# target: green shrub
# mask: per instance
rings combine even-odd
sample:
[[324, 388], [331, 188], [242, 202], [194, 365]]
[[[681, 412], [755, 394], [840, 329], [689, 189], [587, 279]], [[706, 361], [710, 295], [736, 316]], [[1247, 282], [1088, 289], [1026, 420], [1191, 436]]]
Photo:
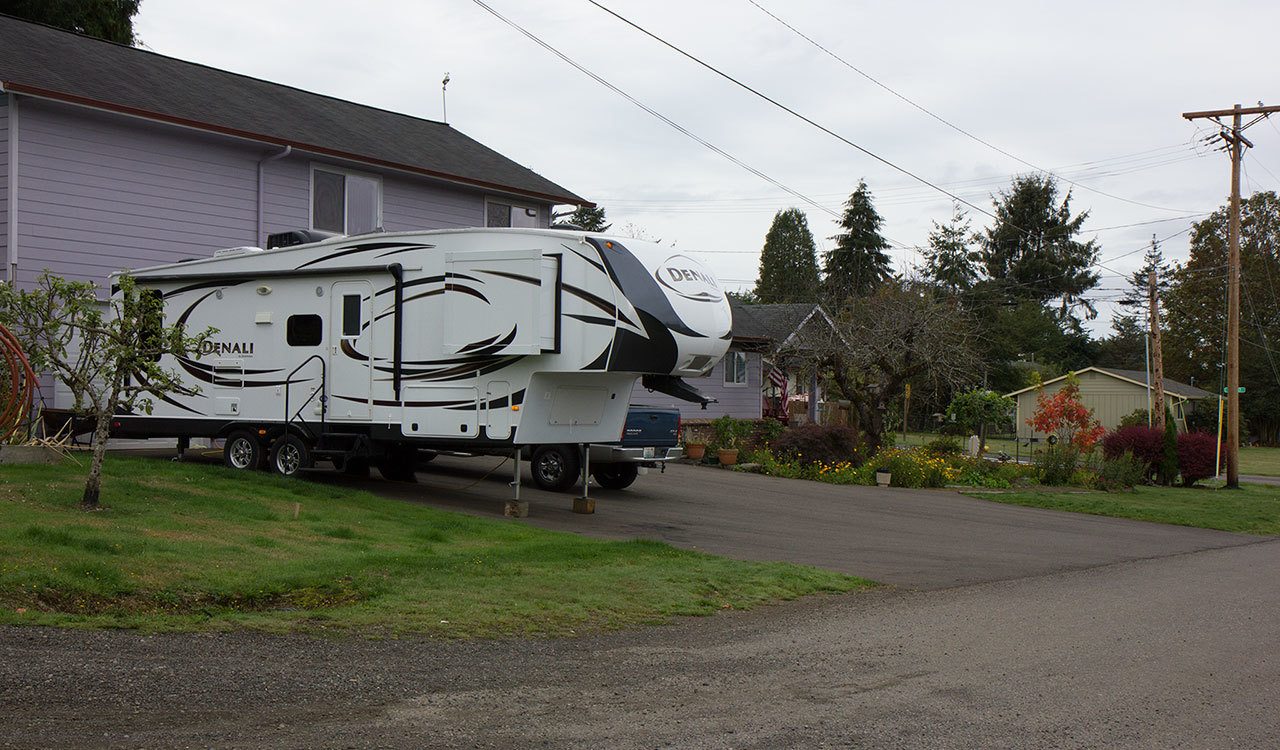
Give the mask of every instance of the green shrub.
[[1138, 408], [1129, 414], [1121, 418], [1117, 429], [1127, 427], [1148, 427], [1150, 424], [1148, 410], [1144, 408]]
[[842, 462], [848, 462], [855, 465], [861, 465], [860, 443], [858, 433], [850, 427], [838, 425], [806, 425], [786, 430], [771, 445], [772, 451], [779, 457], [804, 463], [816, 463], [832, 465]]
[[1072, 484], [1072, 480], [1076, 479], [1075, 474], [1079, 457], [1079, 451], [1071, 445], [1058, 445], [1038, 454], [1034, 460], [1038, 478], [1041, 484], [1053, 486], [1062, 486]]
[[1126, 452], [1117, 458], [1091, 459], [1090, 468], [1092, 475], [1090, 485], [1096, 489], [1110, 491], [1129, 489], [1145, 481], [1148, 471], [1146, 463], [1131, 453]]
[[740, 447], [740, 443], [746, 438], [751, 435], [755, 428], [753, 421], [745, 419], [738, 419], [725, 415], [712, 421], [711, 425], [714, 435], [714, 449], [736, 449]]
[[927, 453], [937, 456], [946, 456], [959, 455], [965, 451], [959, 439], [952, 437], [941, 437], [930, 441], [922, 446], [922, 450]]
[[1166, 418], [1163, 439], [1163, 448], [1162, 459], [1159, 466], [1159, 474], [1161, 482], [1167, 486], [1172, 485], [1178, 475], [1178, 437], [1177, 428], [1171, 414], [1166, 409]]

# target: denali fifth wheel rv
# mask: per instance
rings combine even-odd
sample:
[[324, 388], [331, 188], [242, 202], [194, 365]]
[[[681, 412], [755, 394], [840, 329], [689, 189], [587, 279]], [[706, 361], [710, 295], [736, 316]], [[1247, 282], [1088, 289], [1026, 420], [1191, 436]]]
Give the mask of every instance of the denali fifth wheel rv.
[[156, 399], [151, 414], [119, 414], [112, 433], [124, 437], [222, 438], [228, 466], [253, 469], [265, 463], [287, 475], [320, 460], [341, 468], [373, 463], [391, 479], [411, 474], [420, 449], [518, 455], [540, 445], [616, 442], [620, 438], [633, 384], [642, 376], [647, 387], [696, 401], [699, 395], [679, 378], [706, 374], [725, 353], [730, 340], [731, 310], [714, 276], [697, 261], [654, 243], [568, 231], [524, 229], [466, 229], [335, 237], [277, 249], [231, 248], [202, 259], [136, 270], [138, 285], [164, 295], [166, 320], [183, 322], [191, 331], [213, 326], [218, 331], [196, 355], [167, 362], [193, 388]]

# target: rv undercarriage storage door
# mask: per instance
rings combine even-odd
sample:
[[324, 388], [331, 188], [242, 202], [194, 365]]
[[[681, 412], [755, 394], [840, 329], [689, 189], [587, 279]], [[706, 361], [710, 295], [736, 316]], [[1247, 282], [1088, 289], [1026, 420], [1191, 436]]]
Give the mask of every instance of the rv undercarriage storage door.
[[[376, 362], [373, 347], [371, 307], [372, 287], [368, 281], [334, 283], [331, 296], [330, 343], [327, 391], [330, 397], [329, 418], [336, 421], [357, 421], [369, 419], [372, 396], [373, 369]], [[388, 380], [392, 374], [384, 373]]]

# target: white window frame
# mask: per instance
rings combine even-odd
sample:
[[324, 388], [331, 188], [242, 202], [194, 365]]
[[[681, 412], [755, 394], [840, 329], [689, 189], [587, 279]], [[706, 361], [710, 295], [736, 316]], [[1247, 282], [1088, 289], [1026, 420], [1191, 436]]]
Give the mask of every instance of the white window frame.
[[[318, 171], [341, 175], [345, 177], [352, 176], [372, 180], [377, 183], [377, 200], [375, 224], [375, 231], [380, 230], [384, 225], [383, 217], [384, 201], [384, 185], [382, 176], [378, 174], [359, 171], [327, 164], [313, 162], [310, 166], [308, 192], [308, 226], [315, 231], [315, 173]], [[347, 234], [347, 212], [344, 204], [343, 211], [343, 234]], [[347, 194], [344, 186], [344, 199]]]
[[[484, 204], [484, 226], [489, 228], [489, 208], [491, 204], [499, 204], [509, 206], [513, 211], [520, 209], [527, 211], [534, 211], [534, 215], [535, 221], [534, 228], [542, 227], [541, 218], [541, 208], [537, 205], [519, 203], [510, 199], [493, 196], [486, 196]], [[499, 227], [502, 228], [522, 228], [520, 227]]]
[[[722, 361], [724, 369], [722, 375], [723, 385], [727, 387], [745, 387], [749, 385], [750, 379], [750, 369], [751, 361], [747, 352], [737, 351], [728, 351]], [[731, 361], [737, 357], [741, 357], [743, 364], [743, 380], [740, 382], [728, 379], [731, 372], [736, 375], [737, 367], [731, 367]]]

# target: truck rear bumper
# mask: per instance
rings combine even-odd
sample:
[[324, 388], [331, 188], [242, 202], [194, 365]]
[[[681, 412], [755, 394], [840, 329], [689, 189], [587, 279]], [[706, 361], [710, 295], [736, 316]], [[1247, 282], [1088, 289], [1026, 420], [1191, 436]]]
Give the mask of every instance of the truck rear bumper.
[[663, 462], [679, 458], [683, 455], [682, 450], [678, 447], [637, 447], [631, 448], [596, 444], [592, 444], [590, 450], [590, 459], [592, 463], [636, 463], [642, 465], [656, 465]]

